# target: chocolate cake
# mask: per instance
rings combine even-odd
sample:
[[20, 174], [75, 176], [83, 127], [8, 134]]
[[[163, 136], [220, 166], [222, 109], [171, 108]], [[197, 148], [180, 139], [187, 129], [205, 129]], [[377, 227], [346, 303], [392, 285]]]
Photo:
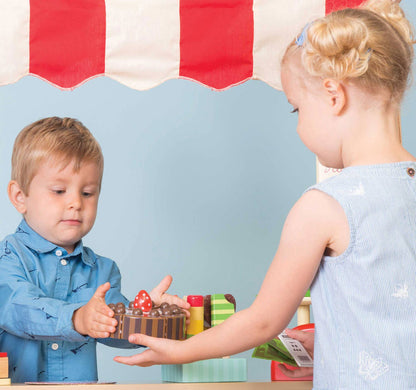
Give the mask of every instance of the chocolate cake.
[[111, 338], [124, 339], [128, 339], [129, 335], [135, 333], [140, 333], [155, 337], [181, 340], [185, 339], [185, 313], [176, 305], [170, 305], [165, 302], [156, 307], [154, 305], [148, 314], [135, 306], [134, 302], [130, 302], [128, 309], [124, 304], [120, 303], [107, 305], [115, 312], [114, 318], [118, 321], [115, 332], [109, 335]]

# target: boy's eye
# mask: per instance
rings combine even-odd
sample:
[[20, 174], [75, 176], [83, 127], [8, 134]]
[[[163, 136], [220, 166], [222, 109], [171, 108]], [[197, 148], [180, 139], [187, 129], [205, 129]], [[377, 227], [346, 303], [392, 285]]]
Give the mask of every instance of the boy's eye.
[[95, 195], [96, 195], [97, 191], [95, 190], [91, 190], [89, 191], [82, 191], [81, 193], [83, 197], [91, 197]]
[[62, 194], [66, 191], [62, 189], [55, 189], [51, 191], [55, 192], [54, 193], [58, 194]]
[[299, 109], [298, 111], [298, 108], [294, 108], [289, 112], [294, 113], [298, 113]]

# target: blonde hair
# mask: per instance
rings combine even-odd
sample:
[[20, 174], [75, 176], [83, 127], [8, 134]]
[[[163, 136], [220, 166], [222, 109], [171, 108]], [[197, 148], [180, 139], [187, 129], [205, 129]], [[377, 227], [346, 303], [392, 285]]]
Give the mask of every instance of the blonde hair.
[[[389, 91], [392, 100], [400, 102], [406, 89], [410, 84], [411, 69], [413, 58], [414, 31], [399, 5], [392, 0], [367, 0], [361, 7], [354, 9], [348, 8], [334, 12], [313, 22], [306, 31], [306, 36], [302, 45], [303, 51], [301, 55], [304, 68], [310, 75], [323, 78], [333, 78], [337, 80], [350, 80], [367, 90], [374, 92], [381, 90]], [[284, 60], [297, 47], [294, 40], [287, 50]]]
[[50, 158], [57, 158], [63, 167], [74, 160], [74, 170], [79, 171], [83, 162], [92, 162], [96, 163], [100, 170], [100, 184], [102, 179], [104, 161], [100, 146], [87, 128], [78, 120], [71, 118], [48, 117], [37, 121], [25, 127], [18, 135], [14, 144], [12, 156], [12, 166], [11, 179], [16, 181], [26, 195], [29, 193], [29, 186], [39, 167], [44, 161]]

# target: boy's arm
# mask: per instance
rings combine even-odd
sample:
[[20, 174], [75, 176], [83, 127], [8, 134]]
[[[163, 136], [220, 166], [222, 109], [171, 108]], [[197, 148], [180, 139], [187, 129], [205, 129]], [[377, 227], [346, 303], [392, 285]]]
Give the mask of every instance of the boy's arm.
[[304, 194], [292, 209], [288, 216], [283, 229], [280, 244], [257, 297], [249, 308], [238, 312], [221, 324], [183, 341], [161, 340], [142, 335], [136, 335], [130, 340], [150, 347], [146, 352], [129, 357], [115, 357], [116, 361], [127, 364], [146, 366], [154, 364], [175, 364], [235, 354], [259, 345], [271, 339], [284, 330], [293, 316], [305, 293], [310, 286], [317, 271], [325, 249], [332, 241], [339, 225], [345, 227], [345, 215], [340, 205], [330, 197], [318, 191], [311, 191]]
[[56, 340], [64, 340], [78, 342], [85, 341], [85, 337], [74, 330], [72, 322], [73, 312], [85, 303], [70, 303], [60, 300], [52, 298], [46, 296], [42, 290], [28, 280], [24, 269], [17, 255], [6, 244], [0, 251], [0, 327], [9, 333], [27, 339], [47, 340], [51, 339]]

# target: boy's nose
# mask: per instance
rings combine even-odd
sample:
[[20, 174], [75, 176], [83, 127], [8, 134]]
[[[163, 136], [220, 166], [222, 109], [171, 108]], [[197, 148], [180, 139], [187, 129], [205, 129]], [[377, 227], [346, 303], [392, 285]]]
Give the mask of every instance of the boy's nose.
[[69, 208], [74, 209], [80, 209], [82, 204], [82, 201], [80, 196], [78, 195], [73, 195], [69, 200]]

